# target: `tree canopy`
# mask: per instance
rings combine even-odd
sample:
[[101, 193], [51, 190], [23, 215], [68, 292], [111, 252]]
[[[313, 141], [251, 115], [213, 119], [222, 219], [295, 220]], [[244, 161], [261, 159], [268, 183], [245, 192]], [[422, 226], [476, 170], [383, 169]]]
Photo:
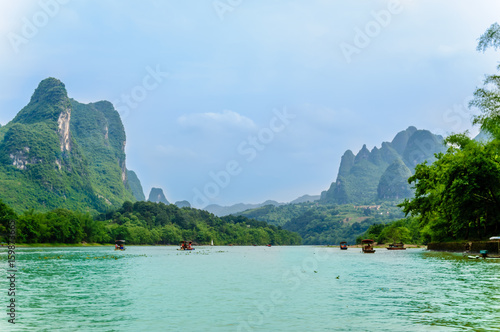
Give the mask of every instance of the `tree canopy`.
[[[414, 184], [416, 190], [413, 198], [405, 200], [401, 205], [405, 213], [418, 217], [425, 241], [438, 241], [462, 239], [483, 239], [499, 232], [500, 214], [500, 75], [490, 75], [485, 78], [483, 86], [476, 89], [469, 107], [477, 107], [482, 113], [474, 118], [473, 123], [480, 125], [482, 130], [490, 134], [491, 140], [484, 142], [475, 141], [469, 138], [466, 133], [450, 135], [445, 141], [448, 147], [447, 152], [436, 155], [437, 159], [432, 165], [422, 164], [416, 165], [415, 174], [407, 181]], [[495, 22], [479, 39], [478, 50], [484, 52], [488, 47], [500, 48], [500, 26]]]

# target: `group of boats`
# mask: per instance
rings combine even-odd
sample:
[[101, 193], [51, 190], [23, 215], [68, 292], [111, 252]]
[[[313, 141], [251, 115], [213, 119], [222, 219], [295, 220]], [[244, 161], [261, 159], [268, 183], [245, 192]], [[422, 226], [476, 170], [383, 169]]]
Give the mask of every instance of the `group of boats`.
[[189, 250], [194, 250], [196, 249], [192, 247], [192, 241], [181, 241], [180, 244], [180, 248], [176, 250], [186, 250], [191, 251]]
[[[363, 253], [375, 253], [374, 244], [374, 240], [368, 239], [363, 239], [361, 242], [362, 247], [361, 248]], [[403, 243], [393, 243], [388, 245], [387, 250], [406, 250]], [[348, 249], [347, 242], [343, 241], [341, 242], [340, 243], [340, 250], [346, 250]]]
[[[363, 253], [375, 253], [374, 244], [375, 241], [371, 239], [363, 239], [361, 242], [362, 247], [361, 248]], [[471, 259], [477, 259], [481, 258], [486, 259], [493, 258], [497, 259], [500, 258], [499, 256], [489, 256], [487, 250], [481, 250], [479, 255], [474, 256], [470, 255], [466, 256]], [[192, 241], [181, 241], [179, 250], [185, 250], [189, 251], [194, 250]], [[403, 243], [393, 243], [388, 245], [387, 250], [406, 250]], [[115, 240], [115, 250], [125, 250], [125, 240]], [[340, 244], [340, 250], [347, 250], [348, 248], [347, 242], [343, 241]], [[499, 240], [499, 253], [500, 251], [500, 237], [493, 237], [489, 240]], [[271, 243], [266, 246], [271, 247]], [[213, 245], [213, 240], [210, 244]]]
[[[184, 250], [191, 251], [196, 249], [193, 246], [193, 242], [191, 241], [181, 241], [180, 244], [180, 248], [176, 249], [179, 250]], [[115, 243], [115, 250], [125, 250], [124, 243], [125, 245], [125, 240], [116, 240]], [[268, 247], [269, 247], [273, 246], [270, 244], [265, 245]], [[213, 239], [211, 242], [211, 246], [213, 246]], [[345, 249], [347, 249], [347, 245], [346, 244]]]

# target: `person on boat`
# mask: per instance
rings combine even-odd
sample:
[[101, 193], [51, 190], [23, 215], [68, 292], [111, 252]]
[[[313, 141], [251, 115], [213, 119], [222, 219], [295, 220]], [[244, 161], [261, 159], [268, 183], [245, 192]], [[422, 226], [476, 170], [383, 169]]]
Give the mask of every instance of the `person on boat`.
[[115, 249], [118, 249], [118, 245], [119, 244], [115, 243]]

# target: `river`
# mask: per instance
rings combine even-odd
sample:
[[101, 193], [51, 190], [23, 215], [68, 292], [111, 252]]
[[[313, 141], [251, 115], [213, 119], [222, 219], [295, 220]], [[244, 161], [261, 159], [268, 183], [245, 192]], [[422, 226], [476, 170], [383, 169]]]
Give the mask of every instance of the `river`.
[[0, 279], [1, 304], [6, 313], [11, 298], [15, 300], [15, 324], [8, 323], [9, 315], [0, 318], [0, 331], [301, 331], [492, 331], [500, 329], [500, 260], [469, 260], [460, 254], [429, 252], [420, 248], [394, 252], [379, 248], [374, 254], [363, 254], [357, 247], [342, 251], [335, 247], [296, 246], [292, 247], [197, 247], [193, 252], [178, 251], [176, 247], [129, 246], [126, 251], [115, 251], [110, 247], [39, 248], [16, 248], [15, 296], [8, 296], [9, 281], [6, 248], [0, 248]]

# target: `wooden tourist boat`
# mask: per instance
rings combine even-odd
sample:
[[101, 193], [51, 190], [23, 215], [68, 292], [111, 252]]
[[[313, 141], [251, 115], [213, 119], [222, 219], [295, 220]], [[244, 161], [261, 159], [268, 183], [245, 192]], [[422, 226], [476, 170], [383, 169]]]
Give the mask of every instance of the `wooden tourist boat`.
[[469, 259], [500, 259], [500, 256], [493, 256], [489, 255], [489, 254], [488, 250], [480, 250], [480, 254], [475, 256], [471, 256], [473, 255], [468, 256]]
[[178, 250], [194, 250], [196, 249], [192, 247], [192, 241], [181, 241], [180, 244], [180, 248]]
[[121, 251], [125, 250], [124, 243], [125, 245], [125, 240], [115, 240], [115, 249], [113, 250], [123, 250]]
[[340, 250], [346, 250], [348, 249], [347, 244], [347, 242], [343, 241], [341, 242], [340, 243]]
[[394, 243], [392, 244], [388, 244], [390, 245], [386, 248], [389, 250], [406, 250], [406, 248], [405, 248], [403, 243]]
[[362, 245], [362, 252], [365, 253], [375, 253], [375, 251], [373, 248], [373, 246], [374, 240], [369, 239], [365, 239], [361, 241]]
[[495, 255], [493, 256], [489, 254], [488, 250], [480, 250], [479, 255], [475, 255], [475, 256], [472, 255], [466, 256], [470, 259], [500, 259], [500, 236], [494, 236], [489, 238], [491, 239], [489, 240], [497, 240], [498, 242], [498, 247], [497, 251], [498, 255]]

